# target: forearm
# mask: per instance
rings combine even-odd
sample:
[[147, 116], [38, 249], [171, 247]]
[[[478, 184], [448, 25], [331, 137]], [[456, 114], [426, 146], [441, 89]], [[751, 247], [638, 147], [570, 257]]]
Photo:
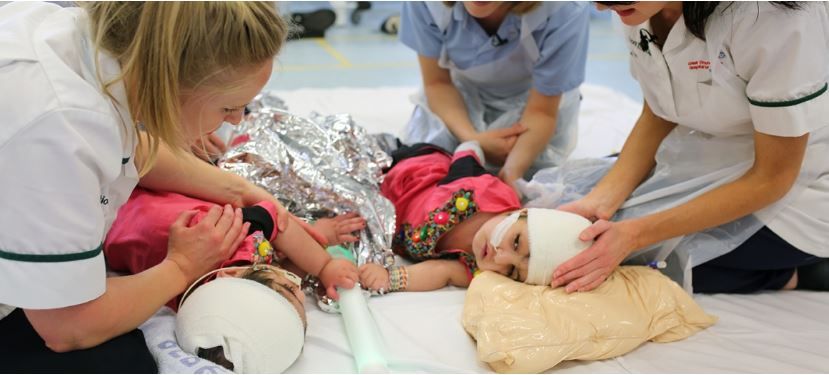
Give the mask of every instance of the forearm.
[[469, 118], [468, 112], [462, 96], [453, 83], [449, 70], [440, 67], [437, 59], [419, 55], [418, 57], [425, 94], [430, 110], [444, 122], [450, 132], [462, 142], [474, 139], [477, 133]]
[[788, 190], [791, 184], [780, 183], [773, 175], [760, 173], [750, 170], [747, 174], [732, 182], [719, 187], [677, 207], [650, 215], [639, 218], [628, 220], [629, 224], [635, 228], [637, 242], [635, 248], [639, 249], [678, 236], [698, 232], [713, 227], [730, 222], [764, 208], [780, 199]]
[[474, 139], [477, 132], [469, 118], [468, 112], [462, 96], [454, 85], [450, 82], [433, 82], [425, 86], [425, 91], [430, 110], [442, 120], [452, 134], [462, 142]]
[[[300, 269], [315, 276], [319, 276], [321, 271], [326, 264], [330, 261], [331, 257], [319, 243], [299, 225], [288, 225], [284, 231], [280, 232], [273, 243], [274, 247], [283, 253]], [[297, 219], [291, 218], [291, 220], [299, 220]]]
[[669, 122], [654, 115], [645, 102], [641, 115], [626, 141], [617, 161], [606, 175], [596, 186], [590, 194], [598, 194], [608, 200], [610, 205], [618, 207], [648, 175], [655, 166], [655, 155], [662, 141], [675, 128], [676, 124]]
[[557, 111], [549, 112], [550, 111], [533, 110], [528, 108], [524, 113], [521, 119], [521, 123], [528, 130], [519, 136], [509, 155], [508, 155], [503, 168], [508, 178], [515, 179], [521, 178], [547, 146], [554, 134], [556, 129], [556, 117]]
[[428, 291], [440, 289], [448, 285], [463, 287], [467, 287], [469, 283], [466, 269], [463, 264], [456, 260], [428, 260], [405, 267], [408, 274], [408, 282], [405, 291]]
[[[254, 186], [243, 178], [224, 171], [199, 159], [188, 152], [183, 152], [177, 155], [166, 145], [162, 143], [159, 147], [158, 157], [152, 169], [140, 179], [139, 185], [150, 190], [173, 192], [219, 204], [230, 204], [236, 207], [241, 207], [252, 203], [248, 197], [252, 192]], [[140, 156], [146, 154], [147, 149], [137, 151]]]
[[163, 305], [185, 290], [190, 281], [181, 271], [175, 263], [170, 260], [166, 260], [156, 266], [138, 274], [107, 279], [106, 292], [96, 299], [82, 304], [59, 309], [41, 310], [25, 310], [26, 315], [39, 335], [43, 338], [49, 348], [58, 352], [83, 349], [93, 347], [136, 328], [145, 321]]

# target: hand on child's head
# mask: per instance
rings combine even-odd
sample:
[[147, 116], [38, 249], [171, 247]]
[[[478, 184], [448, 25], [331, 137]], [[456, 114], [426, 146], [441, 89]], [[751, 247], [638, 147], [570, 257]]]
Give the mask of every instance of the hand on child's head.
[[490, 219], [477, 231], [473, 240], [473, 253], [476, 259], [477, 266], [482, 270], [494, 271], [518, 281], [526, 280], [529, 261], [529, 244], [527, 232], [527, 221], [523, 219], [523, 211], [517, 211], [497, 215]]

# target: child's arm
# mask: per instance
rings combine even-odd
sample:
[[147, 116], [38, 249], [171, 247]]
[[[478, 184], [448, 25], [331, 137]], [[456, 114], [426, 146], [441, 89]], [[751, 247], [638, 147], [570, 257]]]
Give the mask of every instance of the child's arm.
[[302, 270], [318, 277], [326, 287], [328, 296], [337, 300], [336, 286], [348, 289], [352, 288], [358, 279], [358, 273], [355, 265], [347, 260], [333, 259], [318, 242], [299, 225], [288, 225], [285, 231], [279, 233], [272, 243], [275, 248], [284, 254], [298, 267]]
[[448, 285], [463, 287], [468, 287], [470, 281], [467, 275], [467, 268], [457, 260], [428, 260], [409, 266], [392, 268], [391, 273], [380, 265], [372, 263], [365, 264], [360, 269], [360, 281], [363, 287], [372, 290], [399, 291], [428, 291], [440, 289]]

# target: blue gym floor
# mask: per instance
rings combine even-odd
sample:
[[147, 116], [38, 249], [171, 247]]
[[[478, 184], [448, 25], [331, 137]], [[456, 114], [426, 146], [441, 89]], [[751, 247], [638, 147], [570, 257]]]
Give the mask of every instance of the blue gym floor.
[[[354, 24], [350, 19], [351, 10], [347, 11], [343, 24], [336, 25], [327, 31], [325, 38], [317, 38], [289, 41], [279, 56], [276, 69], [266, 88], [284, 90], [304, 88], [406, 86], [416, 86], [420, 84], [419, 70], [417, 64], [416, 54], [398, 41], [396, 36], [387, 35], [380, 32], [380, 25], [388, 16], [399, 12], [401, 2], [372, 2], [371, 9], [360, 12], [359, 24]], [[610, 87], [626, 94], [636, 100], [641, 100], [641, 92], [636, 81], [629, 75], [628, 56], [618, 22], [611, 21], [610, 14], [592, 9], [588, 57], [586, 72], [586, 82]], [[284, 12], [300, 12], [348, 4], [341, 2], [280, 2], [279, 7]]]

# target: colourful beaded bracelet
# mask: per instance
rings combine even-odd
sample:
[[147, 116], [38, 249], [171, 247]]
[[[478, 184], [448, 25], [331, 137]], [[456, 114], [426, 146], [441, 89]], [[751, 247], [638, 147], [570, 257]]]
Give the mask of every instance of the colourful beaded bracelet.
[[406, 290], [408, 283], [408, 274], [406, 268], [402, 266], [392, 267], [389, 271], [390, 289], [391, 292], [397, 291], [401, 291]]

